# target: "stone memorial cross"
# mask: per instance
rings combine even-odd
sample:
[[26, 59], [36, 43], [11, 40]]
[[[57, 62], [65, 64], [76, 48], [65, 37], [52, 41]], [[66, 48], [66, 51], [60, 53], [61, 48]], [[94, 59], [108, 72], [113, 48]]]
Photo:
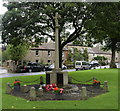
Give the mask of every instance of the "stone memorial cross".
[[58, 18], [59, 16], [57, 12], [56, 11], [55, 18], [55, 68], [56, 70], [59, 69], [59, 34], [58, 36], [59, 30]]

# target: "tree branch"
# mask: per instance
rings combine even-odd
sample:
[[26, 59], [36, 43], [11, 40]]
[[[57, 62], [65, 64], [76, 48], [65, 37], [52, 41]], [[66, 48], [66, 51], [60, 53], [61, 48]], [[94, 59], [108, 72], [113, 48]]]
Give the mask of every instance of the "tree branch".
[[50, 37], [51, 39], [51, 40], [55, 41], [55, 40], [52, 35], [48, 35], [50, 34], [43, 32], [45, 31], [40, 30], [40, 31], [42, 35], [46, 35]]
[[85, 16], [84, 18], [81, 25], [78, 29], [76, 27], [76, 30], [68, 37], [69, 38], [60, 45], [62, 45], [62, 49], [67, 43], [69, 43], [76, 39], [80, 34], [81, 32], [82, 34], [82, 28], [85, 22], [86, 18]]

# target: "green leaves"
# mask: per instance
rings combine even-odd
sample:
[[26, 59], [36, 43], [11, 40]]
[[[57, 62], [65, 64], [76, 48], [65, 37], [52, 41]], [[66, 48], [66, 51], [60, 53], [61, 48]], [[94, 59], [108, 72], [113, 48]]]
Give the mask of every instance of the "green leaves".
[[[60, 16], [59, 21], [60, 28], [59, 29], [60, 41], [64, 42], [64, 45], [66, 45], [66, 43], [71, 42], [71, 40], [73, 40], [77, 38], [82, 31], [81, 28], [81, 21], [82, 23], [81, 19], [84, 19], [84, 15], [86, 15], [86, 10], [83, 3], [51, 3], [53, 2], [47, 3], [39, 3], [33, 2], [21, 3], [15, 2], [17, 3], [8, 3], [7, 7], [9, 11], [4, 15], [3, 24], [3, 38], [4, 42], [12, 42], [12, 39], [17, 36], [21, 36], [24, 38], [31, 36], [31, 37], [38, 33], [41, 35], [39, 36], [46, 35], [52, 39], [53, 40], [54, 40], [54, 36], [50, 33], [54, 33], [55, 29], [55, 23], [54, 19], [55, 15], [55, 12], [58, 12]], [[72, 29], [76, 29], [75, 34], [74, 32], [71, 36], [70, 30]], [[63, 39], [62, 39], [63, 35], [60, 33], [62, 33], [64, 32], [66, 39]], [[65, 25], [67, 24], [71, 24], [71, 29]], [[63, 30], [70, 29], [69, 32], [69, 33]], [[10, 34], [12, 36], [9, 36], [9, 32]], [[74, 39], [69, 39], [72, 37]], [[67, 42], [65, 43], [65, 42], [67, 39]], [[32, 31], [33, 29], [34, 31], [34, 32]], [[19, 30], [18, 28], [19, 26]], [[77, 36], [76, 34], [77, 32]], [[13, 28], [10, 28], [11, 27]], [[80, 31], [77, 31], [78, 30]]]
[[72, 48], [70, 52], [69, 50], [68, 59], [69, 61], [73, 62], [74, 60], [74, 62], [78, 60], [78, 61], [82, 61], [83, 60], [88, 61], [88, 53], [87, 49], [79, 50], [76, 48]]
[[8, 60], [9, 59], [13, 60], [18, 61], [23, 59], [28, 49], [28, 46], [25, 44], [19, 44], [16, 46], [12, 45], [8, 45], [7, 48], [8, 49], [3, 52], [5, 56], [6, 53], [8, 57], [6, 59]]

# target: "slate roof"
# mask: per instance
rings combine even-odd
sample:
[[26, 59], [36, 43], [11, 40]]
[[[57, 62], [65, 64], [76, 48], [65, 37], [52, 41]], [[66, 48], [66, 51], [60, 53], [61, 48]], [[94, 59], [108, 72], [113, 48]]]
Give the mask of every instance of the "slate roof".
[[111, 51], [103, 51], [100, 46], [93, 47], [89, 47], [78, 45], [74, 45], [70, 43], [69, 42], [68, 46], [78, 46], [76, 47], [80, 46], [79, 47], [83, 48], [83, 47], [88, 49], [88, 53], [91, 54], [98, 54], [111, 55], [112, 54]]
[[[55, 43], [44, 43], [38, 47], [31, 48], [31, 50], [50, 50], [54, 51], [55, 49]], [[67, 50], [65, 51], [69, 50], [65, 47], [63, 49], [64, 51]]]
[[104, 51], [98, 47], [91, 47], [93, 48], [88, 48], [88, 53], [91, 54], [102, 54], [111, 55], [111, 51]]

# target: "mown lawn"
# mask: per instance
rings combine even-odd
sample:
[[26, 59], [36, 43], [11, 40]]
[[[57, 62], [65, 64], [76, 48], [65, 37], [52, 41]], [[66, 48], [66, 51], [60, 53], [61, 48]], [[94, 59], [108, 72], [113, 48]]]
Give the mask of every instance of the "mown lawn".
[[[92, 77], [96, 77], [97, 79], [103, 83], [104, 81], [108, 81], [109, 88], [109, 92], [95, 97], [91, 98], [87, 100], [73, 101], [30, 101], [20, 98], [15, 97], [10, 95], [5, 94], [6, 84], [6, 83], [10, 82], [9, 83], [13, 84], [14, 80], [17, 78], [23, 81], [27, 81], [26, 82], [35, 80], [39, 78], [39, 75], [31, 76], [12, 77], [7, 78], [3, 78], [2, 81], [2, 101], [2, 108], [5, 109], [118, 109], [118, 69], [94, 69], [92, 70], [78, 71], [73, 72], [69, 72], [69, 75], [80, 81], [84, 81], [83, 82], [92, 78]], [[36, 82], [34, 83], [40, 83], [38, 82], [40, 81]], [[74, 83], [77, 81], [73, 81]], [[44, 74], [43, 76], [45, 76]], [[22, 84], [23, 86], [23, 83]]]

